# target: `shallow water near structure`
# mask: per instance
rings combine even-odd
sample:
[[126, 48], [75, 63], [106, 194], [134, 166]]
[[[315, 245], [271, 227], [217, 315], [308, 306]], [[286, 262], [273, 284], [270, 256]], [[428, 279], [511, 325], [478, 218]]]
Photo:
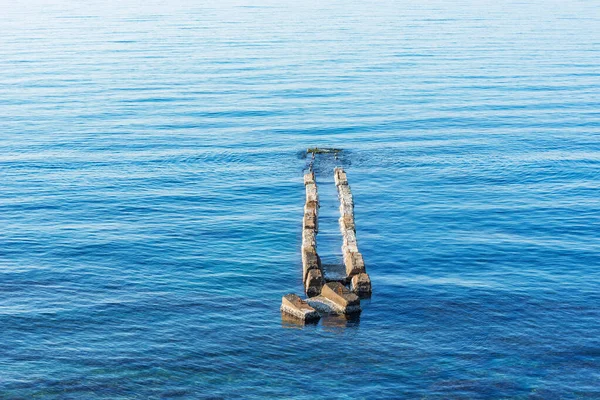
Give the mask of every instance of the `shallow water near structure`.
[[[599, 17], [596, 2], [549, 3], [536, 0], [517, 2], [279, 1], [161, 2], [49, 0], [0, 7], [0, 399], [319, 398], [528, 398], [600, 398], [600, 212]], [[304, 192], [302, 173], [306, 163], [297, 153], [314, 146], [340, 148], [354, 197], [358, 242], [373, 283], [373, 295], [357, 319], [332, 318], [301, 327], [281, 319], [281, 295], [302, 292], [300, 250]], [[334, 236], [320, 244], [319, 254], [335, 261], [342, 253]], [[318, 178], [332, 173], [333, 166], [324, 161], [315, 167]]]

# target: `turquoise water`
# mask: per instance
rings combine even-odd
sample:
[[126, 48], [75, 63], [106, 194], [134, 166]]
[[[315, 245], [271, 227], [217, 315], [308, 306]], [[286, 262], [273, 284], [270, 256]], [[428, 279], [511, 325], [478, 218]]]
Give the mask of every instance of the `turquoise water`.
[[[600, 11], [596, 1], [354, 1], [166, 2], [37, 0], [0, 5], [0, 399], [132, 399], [263, 398], [582, 399], [600, 399], [600, 61]], [[282, 321], [279, 309], [282, 294], [301, 291], [300, 229], [304, 197], [302, 149], [312, 145], [344, 147], [343, 163], [354, 193], [358, 241], [373, 282], [374, 293], [358, 320], [329, 320], [302, 328]], [[333, 263], [341, 257], [330, 159], [320, 159], [315, 165], [323, 199], [319, 252]]]

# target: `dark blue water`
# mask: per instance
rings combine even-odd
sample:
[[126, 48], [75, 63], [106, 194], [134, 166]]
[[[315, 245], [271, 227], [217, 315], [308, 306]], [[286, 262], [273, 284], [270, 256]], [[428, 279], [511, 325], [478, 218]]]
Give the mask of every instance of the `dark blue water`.
[[[302, 1], [94, 1], [40, 0], [0, 5], [0, 399], [167, 399], [228, 398], [600, 399], [600, 13], [597, 1]], [[330, 320], [302, 328], [282, 321], [279, 309], [282, 294], [302, 291], [300, 254], [304, 159], [297, 152], [312, 145], [341, 147], [356, 205], [357, 236], [375, 291], [358, 320]], [[341, 238], [337, 236], [335, 200], [324, 198], [321, 255], [332, 261], [340, 258]], [[332, 160], [322, 159], [315, 165], [323, 196], [331, 194]]]

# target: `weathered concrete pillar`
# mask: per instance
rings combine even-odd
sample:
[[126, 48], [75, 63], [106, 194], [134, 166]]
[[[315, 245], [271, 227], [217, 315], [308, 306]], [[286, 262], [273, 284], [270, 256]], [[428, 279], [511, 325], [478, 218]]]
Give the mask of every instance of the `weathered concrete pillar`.
[[366, 296], [370, 295], [372, 290], [371, 286], [371, 282], [370, 278], [368, 274], [363, 272], [353, 276], [351, 280], [351, 284], [352, 290], [360, 296]]
[[320, 259], [316, 251], [316, 248], [303, 248], [302, 251], [303, 276], [303, 281], [305, 281], [310, 270], [321, 270]]
[[305, 301], [295, 294], [290, 293], [282, 297], [282, 304], [280, 309], [282, 312], [304, 321], [313, 320], [317, 320], [320, 318], [320, 314]]
[[318, 296], [321, 292], [324, 281], [323, 276], [321, 270], [317, 269], [312, 269], [308, 271], [305, 282], [305, 291], [308, 297]]

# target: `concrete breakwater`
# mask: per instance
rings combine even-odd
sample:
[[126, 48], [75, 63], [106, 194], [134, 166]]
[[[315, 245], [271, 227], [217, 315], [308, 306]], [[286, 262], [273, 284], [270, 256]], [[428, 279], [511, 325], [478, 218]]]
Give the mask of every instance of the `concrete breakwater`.
[[337, 189], [340, 202], [340, 214], [339, 223], [343, 241], [342, 250], [344, 263], [347, 277], [350, 281], [351, 287], [354, 292], [360, 295], [370, 295], [372, 290], [370, 278], [366, 271], [363, 255], [359, 252], [358, 247], [354, 217], [354, 203], [352, 194], [345, 171], [341, 168], [335, 168], [334, 173], [334, 178]]
[[316, 238], [318, 231], [318, 215], [319, 203], [317, 187], [314, 172], [312, 171], [304, 175], [304, 181], [306, 193], [306, 199], [302, 227], [302, 249], [303, 281], [306, 294], [310, 297], [318, 295], [321, 291], [324, 281], [320, 258], [317, 253]]
[[365, 297], [371, 295], [371, 283], [370, 278], [366, 271], [362, 254], [358, 250], [354, 217], [354, 202], [345, 171], [341, 168], [334, 168], [334, 179], [340, 203], [339, 209], [340, 213], [339, 223], [342, 236], [342, 253], [346, 276], [342, 279], [326, 282], [320, 258], [317, 251], [318, 218], [320, 205], [316, 179], [312, 169], [304, 175], [304, 182], [306, 194], [302, 224], [302, 244], [301, 248], [302, 262], [302, 278], [307, 300], [303, 300], [295, 294], [288, 294], [282, 298], [281, 311], [285, 314], [301, 320], [316, 320], [323, 314], [353, 314], [361, 312], [360, 303], [360, 297]]

